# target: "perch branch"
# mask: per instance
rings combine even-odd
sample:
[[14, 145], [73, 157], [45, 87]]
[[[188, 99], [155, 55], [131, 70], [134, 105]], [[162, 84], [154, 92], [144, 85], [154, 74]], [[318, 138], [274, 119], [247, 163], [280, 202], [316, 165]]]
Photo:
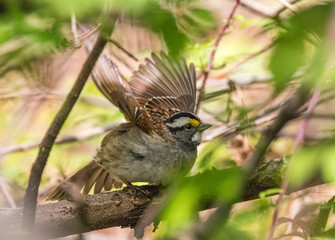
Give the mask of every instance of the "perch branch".
[[[158, 188], [153, 186], [139, 186], [147, 191], [152, 200], [146, 198], [134, 196], [128, 188], [107, 193], [85, 196], [84, 200], [87, 204], [86, 206], [87, 222], [84, 229], [80, 227], [81, 222], [77, 203], [72, 201], [64, 200], [58, 202], [45, 204], [37, 206], [36, 218], [35, 233], [48, 238], [63, 237], [69, 235], [117, 226], [126, 227], [133, 227], [144, 214], [148, 206], [156, 206], [160, 203], [162, 198], [158, 193]], [[283, 169], [286, 165], [286, 159], [275, 159], [264, 163], [257, 168], [249, 178], [247, 184], [247, 188], [241, 201], [258, 198], [259, 193], [267, 189], [280, 187]], [[0, 222], [5, 224], [0, 225], [0, 239], [4, 239], [1, 234], [5, 234], [9, 232], [17, 230], [19, 228], [22, 215], [22, 208], [15, 209], [0, 209]], [[211, 200], [216, 199], [215, 196], [211, 196], [210, 190], [203, 195], [208, 197], [205, 201], [203, 209], [213, 205], [208, 204]], [[304, 188], [321, 184], [320, 179], [307, 184]], [[190, 182], [195, 176], [187, 178]], [[209, 170], [212, 171], [226, 171], [224, 170]], [[296, 191], [300, 189], [295, 189], [291, 191]]]

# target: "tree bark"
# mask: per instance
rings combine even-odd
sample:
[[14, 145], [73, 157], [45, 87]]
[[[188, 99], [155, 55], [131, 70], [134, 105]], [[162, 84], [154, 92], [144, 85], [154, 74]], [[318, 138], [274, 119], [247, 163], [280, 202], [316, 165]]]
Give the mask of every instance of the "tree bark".
[[[144, 197], [143, 193], [135, 194], [132, 189], [126, 188], [112, 192], [86, 196], [83, 199], [85, 203], [86, 217], [86, 224], [83, 229], [80, 217], [79, 204], [75, 202], [67, 200], [63, 200], [59, 202], [45, 204], [37, 206], [35, 228], [35, 234], [48, 238], [62, 237], [83, 232], [87, 232], [95, 230], [118, 226], [123, 227], [133, 227], [143, 215], [149, 205], [153, 206], [158, 205], [161, 201], [162, 197], [159, 193], [159, 188], [155, 186], [141, 186], [142, 189], [147, 191], [150, 198]], [[243, 201], [258, 198], [259, 193], [267, 189], [274, 188], [279, 188], [286, 163], [286, 159], [276, 159], [262, 163], [250, 177], [248, 183], [247, 191], [244, 192]], [[22, 208], [16, 209], [0, 209], [0, 238], [2, 240], [1, 234], [7, 234], [4, 232], [19, 230], [22, 216]], [[304, 188], [322, 183], [318, 178], [313, 178], [315, 180], [302, 187]], [[209, 200], [215, 197], [208, 195]], [[209, 206], [207, 200], [204, 207]], [[225, 171], [224, 170], [213, 170], [215, 171]], [[293, 191], [300, 190], [295, 188]], [[191, 182], [193, 177], [190, 177]]]

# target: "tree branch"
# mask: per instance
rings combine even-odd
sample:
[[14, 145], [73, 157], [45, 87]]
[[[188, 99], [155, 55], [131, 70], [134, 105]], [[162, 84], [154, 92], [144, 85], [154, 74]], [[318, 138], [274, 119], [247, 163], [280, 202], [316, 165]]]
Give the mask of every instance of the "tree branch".
[[69, 93], [61, 108], [54, 119], [43, 139], [41, 143], [40, 150], [37, 158], [32, 167], [28, 185], [25, 196], [24, 201], [22, 224], [23, 229], [28, 230], [34, 229], [35, 216], [36, 206], [36, 200], [39, 186], [42, 174], [46, 164], [48, 157], [53, 145], [56, 138], [62, 126], [67, 118], [78, 98], [89, 76], [94, 65], [100, 54], [106, 45], [107, 41], [104, 37], [99, 36], [93, 49], [86, 61], [73, 87]]
[[128, 51], [123, 47], [122, 47], [120, 43], [113, 39], [111, 39], [107, 40], [113, 44], [127, 55], [134, 60], [138, 62], [139, 61], [133, 54]]
[[[115, 124], [110, 124], [102, 127], [98, 127], [84, 130], [73, 135], [67, 136], [63, 136], [57, 137], [54, 143], [55, 144], [62, 144], [74, 142], [81, 141], [97, 136], [110, 131], [118, 125], [119, 124], [113, 123]], [[1, 163], [1, 158], [8, 154], [16, 152], [21, 152], [32, 149], [36, 148], [41, 145], [41, 140], [37, 140], [37, 141], [26, 142], [18, 144], [14, 144], [0, 149], [0, 161]]]
[[[142, 194], [135, 196], [128, 187], [121, 190], [93, 195], [85, 196], [84, 200], [86, 203], [86, 223], [84, 229], [81, 225], [80, 211], [77, 203], [72, 201], [64, 200], [54, 203], [43, 204], [37, 207], [35, 233], [48, 238], [63, 237], [69, 235], [117, 226], [126, 227], [133, 227], [144, 214], [148, 206], [156, 206], [160, 203], [162, 198], [159, 194], [158, 187], [152, 186], [141, 186], [142, 189], [147, 191], [152, 200], [145, 198]], [[267, 189], [274, 188], [279, 188], [281, 183], [283, 170], [287, 163], [285, 159], [276, 159], [266, 162], [259, 166], [255, 172], [250, 176], [242, 201], [258, 198], [259, 193]], [[5, 224], [0, 225], [0, 239], [2, 235], [19, 228], [22, 214], [22, 208], [15, 209], [0, 209], [0, 222]], [[207, 197], [203, 207], [205, 209], [212, 205], [207, 203], [216, 198], [209, 193], [203, 195]], [[304, 188], [322, 183], [318, 177], [317, 180], [308, 183]], [[196, 176], [187, 178], [191, 181]], [[224, 169], [218, 171], [227, 171]], [[294, 191], [300, 190], [296, 188]]]

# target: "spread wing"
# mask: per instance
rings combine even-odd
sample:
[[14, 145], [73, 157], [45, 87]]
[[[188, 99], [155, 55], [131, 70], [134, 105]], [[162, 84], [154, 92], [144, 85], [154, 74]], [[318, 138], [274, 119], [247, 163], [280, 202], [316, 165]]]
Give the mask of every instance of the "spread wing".
[[154, 99], [157, 105], [161, 104], [161, 107], [165, 107], [182, 111], [194, 112], [196, 93], [196, 78], [195, 69], [193, 64], [188, 68], [184, 59], [174, 61], [163, 52], [161, 54], [161, 60], [157, 55], [152, 52], [152, 60], [146, 58], [146, 64], [141, 64], [138, 70], [134, 72], [129, 83], [130, 86], [138, 103], [144, 107], [149, 104]]
[[141, 106], [137, 101], [129, 85], [128, 81], [122, 78], [116, 65], [102, 52], [95, 66], [92, 71], [92, 76], [95, 83], [98, 88], [110, 102], [117, 106], [124, 115], [126, 120], [132, 122], [146, 133], [150, 133], [153, 128], [152, 124], [148, 117], [146, 113]]
[[95, 83], [98, 88], [110, 102], [117, 106], [124, 115], [126, 120], [135, 122], [137, 116], [136, 111], [140, 106], [137, 102], [131, 90], [127, 81], [122, 78], [117, 67], [105, 54], [101, 54], [95, 66], [92, 71], [92, 76]]
[[172, 61], [165, 53], [161, 53], [161, 59], [156, 54], [152, 53], [152, 60], [146, 58], [146, 63], [140, 65], [138, 70], [134, 72], [129, 82], [122, 78], [116, 65], [110, 59], [106, 53], [102, 53], [92, 71], [92, 76], [96, 85], [109, 101], [119, 108], [127, 120], [132, 122], [146, 133], [154, 132], [166, 139], [167, 133], [162, 123], [172, 115], [177, 112], [182, 111], [194, 112], [196, 92], [196, 81], [195, 70], [193, 64], [187, 67], [185, 60]]

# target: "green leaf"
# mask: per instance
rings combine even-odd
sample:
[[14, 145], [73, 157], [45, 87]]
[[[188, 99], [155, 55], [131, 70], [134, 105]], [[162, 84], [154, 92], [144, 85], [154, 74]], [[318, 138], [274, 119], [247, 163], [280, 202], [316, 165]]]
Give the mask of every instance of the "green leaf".
[[322, 205], [321, 204], [320, 209], [314, 228], [314, 234], [318, 235], [323, 233], [325, 230], [330, 212], [334, 205], [335, 196], [334, 195], [331, 199]]
[[269, 69], [270, 69], [274, 77], [274, 86], [277, 93], [281, 91], [286, 88], [287, 84], [291, 81], [293, 75], [299, 68], [303, 64], [305, 47], [304, 46], [304, 40], [301, 36], [294, 34], [291, 35], [287, 34], [280, 39], [272, 54], [270, 61]]
[[335, 181], [335, 145], [333, 144], [329, 144], [331, 145], [324, 146], [320, 157], [321, 163], [321, 167], [322, 175], [323, 179], [327, 182], [331, 182]]
[[185, 33], [191, 38], [205, 38], [210, 31], [214, 31], [216, 28], [216, 21], [211, 12], [205, 9], [184, 6], [182, 9], [176, 11], [177, 24], [182, 30]]
[[168, 222], [169, 234], [175, 233], [192, 223], [192, 220], [196, 220], [197, 212], [212, 201], [218, 201], [228, 203], [237, 200], [241, 193], [242, 181], [242, 174], [241, 169], [234, 167], [221, 170], [214, 169], [205, 171], [202, 173], [194, 176], [190, 179], [186, 178], [179, 179], [179, 181], [176, 181], [172, 187], [169, 197], [169, 201], [165, 205], [160, 217]]
[[265, 199], [266, 197], [281, 193], [282, 191], [282, 189], [278, 188], [271, 188], [273, 189], [268, 189], [259, 193], [259, 198], [261, 199]]
[[151, 4], [148, 4], [146, 9], [142, 9], [142, 11], [134, 11], [134, 16], [138, 19], [139, 23], [150, 29], [157, 34], [162, 36], [170, 55], [173, 57], [177, 57], [186, 46], [189, 41], [188, 37], [183, 33], [180, 30], [177, 26], [176, 20], [172, 12], [168, 10], [163, 8], [155, 1], [150, 1]]
[[[328, 53], [327, 45], [325, 48], [326, 39], [326, 35], [332, 7], [332, 3], [328, 3], [326, 4], [312, 7], [295, 15], [290, 18], [279, 23], [283, 28], [278, 37], [278, 43], [275, 47], [270, 60], [269, 68], [274, 77], [274, 82], [275, 92], [277, 93], [285, 89], [295, 73], [304, 66], [308, 64], [306, 76], [303, 80], [311, 86], [315, 85], [320, 77], [322, 76]], [[314, 52], [314, 57], [308, 56], [307, 52]], [[307, 43], [312, 44], [307, 48]]]
[[290, 160], [290, 165], [288, 168], [288, 178], [290, 182], [293, 186], [299, 186], [301, 185], [313, 175], [318, 169], [320, 165], [320, 154], [322, 151], [322, 147], [318, 146], [313, 148], [300, 150], [297, 154], [293, 155], [291, 159]]

